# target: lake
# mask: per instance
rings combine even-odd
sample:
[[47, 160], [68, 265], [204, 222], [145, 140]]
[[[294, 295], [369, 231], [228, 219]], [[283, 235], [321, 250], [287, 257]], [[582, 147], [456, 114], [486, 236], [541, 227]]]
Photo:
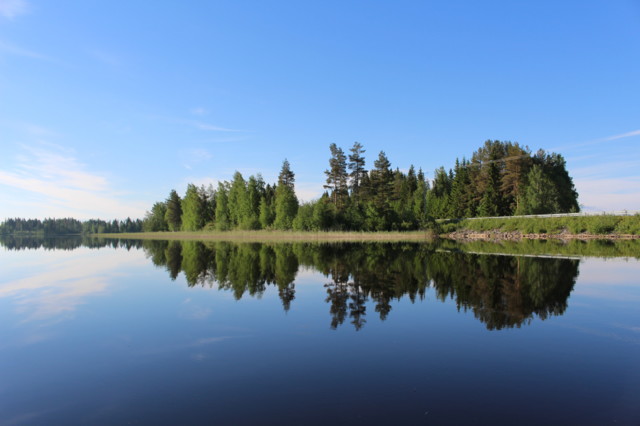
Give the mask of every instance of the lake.
[[452, 243], [263, 243], [97, 240], [79, 239], [4, 239], [0, 253], [0, 425], [221, 424], [225, 425], [284, 424], [405, 424], [409, 425], [640, 424], [640, 247], [637, 242], [596, 242]]

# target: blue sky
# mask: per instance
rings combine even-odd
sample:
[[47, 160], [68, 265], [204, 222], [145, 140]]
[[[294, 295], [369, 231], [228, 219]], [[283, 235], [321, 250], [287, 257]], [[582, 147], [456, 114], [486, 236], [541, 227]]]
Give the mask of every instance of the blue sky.
[[111, 218], [142, 217], [155, 201], [164, 200], [173, 188], [183, 195], [188, 182], [199, 184], [231, 179], [235, 169], [247, 176], [261, 172], [267, 182], [274, 182], [284, 157], [292, 163], [298, 196], [305, 201], [320, 196], [331, 142], [348, 150], [356, 140], [365, 145], [368, 168], [383, 149], [395, 168], [422, 167], [430, 178], [438, 166], [452, 167], [457, 157], [469, 156], [488, 139], [499, 139], [563, 154], [586, 210], [640, 210], [640, 1], [366, 1], [215, 1], [167, 2], [0, 0], [0, 220], [9, 217], [46, 217]]

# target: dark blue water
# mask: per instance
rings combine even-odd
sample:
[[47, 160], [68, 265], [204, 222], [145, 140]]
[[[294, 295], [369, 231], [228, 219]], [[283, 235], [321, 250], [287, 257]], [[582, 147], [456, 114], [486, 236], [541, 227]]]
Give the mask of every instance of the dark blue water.
[[283, 245], [157, 242], [117, 247], [90, 248], [77, 245], [59, 249], [0, 250], [0, 424], [84, 425], [141, 424], [505, 424], [640, 424], [640, 262], [633, 258], [543, 257], [471, 254], [429, 245], [399, 244]]

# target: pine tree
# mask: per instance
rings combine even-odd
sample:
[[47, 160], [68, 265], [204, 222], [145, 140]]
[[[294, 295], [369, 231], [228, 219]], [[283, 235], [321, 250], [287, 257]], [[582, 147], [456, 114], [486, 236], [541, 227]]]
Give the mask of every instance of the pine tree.
[[349, 175], [350, 179], [350, 185], [352, 197], [354, 198], [356, 205], [360, 200], [360, 194], [363, 184], [363, 180], [367, 176], [367, 172], [365, 168], [365, 159], [363, 155], [366, 151], [359, 142], [355, 142], [352, 148], [350, 149], [351, 153], [348, 158], [349, 159], [348, 168], [351, 172]]
[[281, 171], [278, 178], [278, 185], [283, 185], [288, 187], [292, 189], [294, 188], [295, 176], [293, 172], [290, 167], [290, 164], [287, 159], [285, 159], [282, 166]]
[[341, 211], [345, 204], [345, 200], [348, 195], [348, 179], [346, 157], [342, 149], [338, 147], [334, 143], [330, 145], [331, 157], [329, 161], [330, 168], [324, 172], [326, 176], [326, 183], [323, 188], [332, 190], [331, 197], [336, 210]]

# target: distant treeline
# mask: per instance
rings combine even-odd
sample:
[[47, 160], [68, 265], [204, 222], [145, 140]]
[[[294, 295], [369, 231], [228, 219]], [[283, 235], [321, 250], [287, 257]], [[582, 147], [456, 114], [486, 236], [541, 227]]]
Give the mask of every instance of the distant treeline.
[[447, 171], [442, 167], [436, 170], [431, 186], [421, 168], [417, 172], [412, 164], [406, 173], [392, 166], [384, 151], [380, 152], [371, 169], [367, 170], [363, 146], [356, 141], [348, 154], [335, 144], [330, 145], [329, 167], [325, 172], [325, 193], [317, 200], [301, 204], [294, 192], [295, 176], [288, 161], [284, 161], [276, 184], [266, 184], [260, 174], [245, 179], [239, 171], [235, 173], [231, 182], [220, 182], [216, 188], [189, 184], [183, 199], [173, 189], [167, 199], [155, 203], [144, 219], [143, 228], [146, 232], [167, 231], [195, 231], [203, 229], [230, 230], [274, 229], [308, 231], [335, 230], [364, 231], [413, 230], [429, 227], [435, 218], [458, 218], [465, 217], [575, 212], [579, 210], [576, 191], [562, 155], [539, 150], [533, 155], [528, 148], [512, 142], [486, 141], [483, 147], [474, 152], [470, 159], [456, 160], [455, 168]]
[[74, 235], [98, 233], [139, 232], [142, 230], [143, 222], [139, 219], [114, 220], [110, 222], [102, 220], [94, 219], [88, 220], [83, 222], [79, 220], [71, 218], [55, 219], [46, 219], [42, 220], [36, 219], [11, 218], [6, 220], [0, 224], [0, 235], [48, 236], [65, 235]]

